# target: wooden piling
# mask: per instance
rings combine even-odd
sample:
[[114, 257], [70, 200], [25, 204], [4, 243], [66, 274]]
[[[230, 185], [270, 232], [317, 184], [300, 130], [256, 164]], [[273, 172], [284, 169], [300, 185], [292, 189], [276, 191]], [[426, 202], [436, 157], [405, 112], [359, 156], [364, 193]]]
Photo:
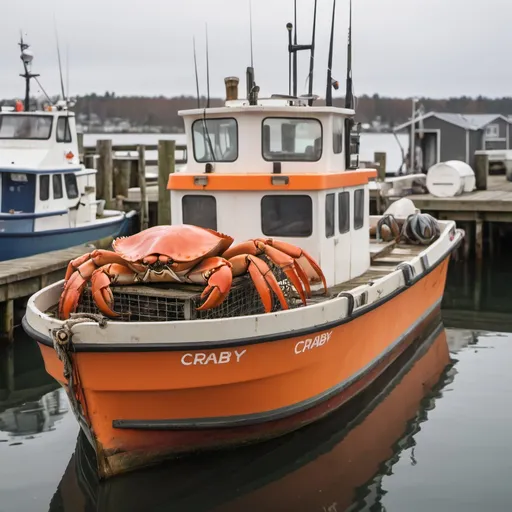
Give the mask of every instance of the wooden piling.
[[117, 170], [116, 177], [114, 185], [114, 196], [122, 196], [126, 198], [128, 197], [128, 189], [130, 188], [131, 170], [132, 166], [130, 160], [118, 160], [117, 163]]
[[77, 143], [79, 155], [79, 160], [82, 164], [84, 161], [84, 134], [81, 132], [77, 132]]
[[101, 199], [105, 199], [107, 208], [111, 208], [113, 204], [113, 165], [112, 144], [112, 140], [97, 140], [97, 152], [99, 156], [98, 163], [98, 172], [96, 176], [96, 180], [98, 195], [97, 197]]
[[474, 158], [475, 166], [474, 170], [475, 174], [475, 185], [477, 190], [487, 190], [487, 186], [489, 166], [489, 158], [487, 154], [476, 154]]
[[145, 148], [143, 145], [139, 145], [137, 149], [138, 149], [138, 180], [140, 188], [140, 231], [147, 229], [149, 224], [149, 209], [147, 191], [146, 185], [145, 168]]
[[7, 299], [3, 304], [2, 332], [1, 335], [2, 340], [11, 343], [14, 339], [14, 299]]
[[377, 175], [379, 181], [385, 181], [386, 177], [386, 153], [384, 152], [374, 152], [374, 162], [378, 164], [378, 170], [377, 168], [378, 175], [378, 177]]
[[483, 261], [483, 222], [481, 219], [477, 219], [475, 223], [475, 253], [477, 261]]
[[169, 174], [175, 172], [175, 149], [176, 145], [174, 140], [160, 140], [158, 144], [158, 191], [159, 195], [158, 200], [158, 219], [157, 221], [159, 225], [167, 225], [171, 224], [170, 200], [170, 194], [167, 188]]

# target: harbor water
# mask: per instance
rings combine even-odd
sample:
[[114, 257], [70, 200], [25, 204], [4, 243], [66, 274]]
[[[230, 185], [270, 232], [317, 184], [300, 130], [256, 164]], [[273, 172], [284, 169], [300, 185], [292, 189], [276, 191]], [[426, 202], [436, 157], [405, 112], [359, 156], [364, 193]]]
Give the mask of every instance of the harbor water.
[[46, 373], [37, 346], [18, 328], [15, 342], [0, 353], [0, 512], [161, 511], [165, 510], [230, 512], [243, 510], [340, 512], [345, 511], [509, 511], [512, 494], [509, 477], [512, 466], [512, 446], [509, 442], [512, 414], [508, 405], [512, 391], [512, 379], [508, 370], [512, 356], [512, 323], [508, 317], [512, 304], [511, 271], [506, 258], [478, 271], [473, 263], [451, 261], [441, 320], [420, 338], [369, 390], [341, 410], [315, 424], [280, 439], [247, 448], [176, 461], [99, 483], [95, 474], [93, 454], [80, 433], [64, 393]]

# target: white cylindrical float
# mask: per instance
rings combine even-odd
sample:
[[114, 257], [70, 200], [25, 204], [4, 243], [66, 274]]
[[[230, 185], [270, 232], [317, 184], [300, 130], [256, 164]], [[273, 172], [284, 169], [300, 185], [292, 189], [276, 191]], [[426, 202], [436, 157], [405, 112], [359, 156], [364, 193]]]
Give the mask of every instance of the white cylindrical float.
[[444, 162], [440, 162], [429, 168], [427, 175], [426, 183], [429, 193], [437, 197], [453, 197], [461, 194], [473, 191], [475, 187], [475, 174], [472, 168], [466, 162], [455, 160], [451, 160]]

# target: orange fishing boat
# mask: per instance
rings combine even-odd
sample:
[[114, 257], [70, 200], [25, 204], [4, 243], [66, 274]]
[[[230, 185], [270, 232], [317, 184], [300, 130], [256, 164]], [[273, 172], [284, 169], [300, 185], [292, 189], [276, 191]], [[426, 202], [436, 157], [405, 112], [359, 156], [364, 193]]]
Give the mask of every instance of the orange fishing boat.
[[194, 457], [100, 482], [97, 477], [94, 453], [84, 435], [79, 436], [76, 447], [53, 499], [55, 510], [78, 512], [93, 510], [97, 512], [111, 512], [115, 510], [182, 510], [227, 512], [245, 510], [261, 510], [267, 512], [294, 510], [345, 511], [364, 506], [371, 511], [386, 493], [381, 488], [382, 477], [389, 474], [404, 450], [415, 444], [414, 437], [440, 397], [442, 390], [453, 378], [451, 370], [453, 365], [443, 324], [437, 318], [418, 340], [411, 339], [408, 348], [362, 395], [332, 415], [289, 436], [270, 442], [218, 455]]
[[[349, 93], [345, 109], [332, 106], [332, 85], [338, 86], [329, 75], [325, 106], [314, 106], [315, 96], [299, 97], [295, 93], [260, 99], [252, 67], [247, 72], [247, 98], [238, 99], [238, 78], [227, 77], [225, 106], [182, 111], [191, 160], [183, 170], [168, 177], [173, 225], [156, 227], [114, 242], [112, 251], [97, 251], [71, 262], [64, 280], [42, 289], [30, 298], [22, 325], [39, 344], [48, 372], [66, 388], [74, 413], [98, 454], [99, 474], [105, 478], [176, 455], [261, 441], [289, 432], [321, 418], [363, 390], [403, 352], [411, 335], [418, 334], [439, 310], [444, 290], [449, 257], [464, 236], [452, 221], [440, 221], [413, 209], [405, 199], [384, 216], [369, 216], [369, 183], [377, 171], [358, 168], [358, 137]], [[290, 45], [291, 55], [303, 47]], [[346, 90], [351, 91], [350, 66]]]

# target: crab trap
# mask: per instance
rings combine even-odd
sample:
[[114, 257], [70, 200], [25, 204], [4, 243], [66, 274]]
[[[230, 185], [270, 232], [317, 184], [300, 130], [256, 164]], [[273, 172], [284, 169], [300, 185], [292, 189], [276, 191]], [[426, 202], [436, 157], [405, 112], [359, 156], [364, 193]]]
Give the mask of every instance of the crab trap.
[[[218, 306], [208, 310], [200, 311], [196, 310], [204, 301], [200, 296], [206, 286], [176, 283], [150, 284], [138, 284], [122, 286], [111, 286], [114, 298], [113, 310], [124, 315], [110, 320], [148, 322], [227, 318], [265, 313], [263, 304], [254, 284], [249, 275], [233, 278], [232, 286], [225, 300]], [[271, 267], [290, 309], [299, 307], [303, 304], [296, 291], [280, 268], [272, 265]], [[86, 286], [75, 312], [101, 314], [92, 297], [90, 286]], [[273, 297], [273, 311], [278, 311], [282, 309], [277, 296], [270, 290]]]

